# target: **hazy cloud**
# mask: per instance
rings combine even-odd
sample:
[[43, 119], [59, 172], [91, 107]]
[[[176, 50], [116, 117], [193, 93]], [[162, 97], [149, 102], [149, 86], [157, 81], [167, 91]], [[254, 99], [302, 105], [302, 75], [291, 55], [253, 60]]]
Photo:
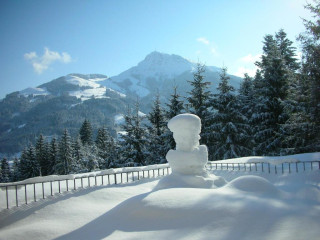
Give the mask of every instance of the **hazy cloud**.
[[262, 55], [263, 54], [251, 55], [253, 54], [249, 54], [245, 56], [241, 58], [240, 57], [240, 61], [246, 63], [255, 63], [255, 62], [260, 60]]
[[68, 53], [64, 52], [60, 53], [49, 50], [49, 48], [45, 48], [44, 50], [44, 54], [42, 56], [38, 56], [36, 52], [32, 52], [24, 54], [24, 58], [32, 64], [34, 70], [37, 74], [41, 74], [46, 70], [50, 67], [49, 66], [55, 62], [60, 62], [66, 64], [72, 61], [71, 57]]
[[243, 78], [245, 73], [247, 73], [250, 77], [254, 77], [258, 68], [255, 66], [251, 68], [239, 67], [238, 68], [236, 72], [233, 74], [239, 77]]
[[210, 44], [209, 40], [204, 37], [200, 37], [196, 39], [198, 40], [197, 41], [202, 43], [206, 45], [209, 45]]

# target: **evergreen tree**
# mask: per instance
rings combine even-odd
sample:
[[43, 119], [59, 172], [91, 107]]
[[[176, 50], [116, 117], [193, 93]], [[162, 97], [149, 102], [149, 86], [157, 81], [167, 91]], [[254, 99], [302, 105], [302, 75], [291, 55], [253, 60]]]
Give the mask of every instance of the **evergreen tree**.
[[47, 176], [49, 171], [48, 169], [49, 165], [48, 160], [48, 151], [45, 139], [41, 133], [36, 143], [36, 158], [40, 166], [41, 175], [43, 176]]
[[245, 156], [252, 152], [247, 147], [249, 139], [248, 132], [249, 126], [246, 118], [241, 112], [241, 110], [234, 92], [236, 90], [228, 83], [230, 78], [227, 74], [227, 69], [223, 67], [220, 77], [220, 82], [218, 88], [218, 93], [214, 95], [214, 98], [212, 102], [215, 112], [213, 118], [213, 122], [210, 129], [211, 134], [211, 141], [215, 144], [211, 146], [214, 160], [223, 159]]
[[83, 145], [87, 145], [85, 144], [91, 145], [92, 143], [92, 136], [93, 136], [91, 123], [90, 122], [89, 120], [85, 119], [81, 127], [79, 132], [80, 138], [82, 142]]
[[147, 164], [157, 164], [166, 162], [165, 157], [168, 150], [168, 146], [166, 146], [165, 137], [165, 115], [164, 111], [161, 106], [159, 93], [156, 97], [151, 110], [147, 117], [151, 124], [148, 128], [148, 135], [147, 139], [148, 143], [147, 146], [148, 152], [150, 156], [147, 160]]
[[209, 137], [208, 126], [209, 128], [212, 115], [210, 109], [210, 103], [212, 96], [211, 92], [208, 90], [211, 83], [204, 80], [205, 66], [199, 63], [198, 62], [197, 68], [193, 75], [193, 81], [187, 81], [192, 85], [192, 89], [189, 93], [188, 91], [189, 97], [187, 98], [188, 102], [188, 107], [190, 112], [198, 116], [201, 120], [202, 127], [201, 130], [201, 143], [204, 144], [209, 145], [209, 140], [208, 142]]
[[80, 138], [81, 137], [77, 137], [73, 144], [73, 160], [72, 167], [71, 167], [75, 173], [84, 172], [85, 165], [84, 160], [85, 153], [85, 149]]
[[254, 114], [254, 107], [256, 103], [253, 80], [248, 74], [245, 74], [244, 77], [243, 81], [240, 85], [239, 94], [237, 97], [237, 105], [238, 103], [240, 108], [240, 112], [244, 117], [245, 115], [244, 123], [250, 126], [247, 130], [248, 136], [247, 142], [246, 140], [247, 146], [247, 148], [250, 149], [251, 154], [253, 154], [254, 141], [253, 136], [252, 138], [254, 131], [253, 133], [254, 126], [252, 123], [251, 119], [253, 114]]
[[94, 145], [87, 145], [83, 146], [84, 149], [83, 154], [84, 152], [83, 156], [82, 163], [84, 167], [84, 171], [89, 172], [99, 169], [99, 162], [101, 162], [101, 159], [99, 159], [97, 147]]
[[121, 166], [142, 166], [146, 165], [148, 155], [146, 151], [146, 131], [141, 125], [142, 118], [139, 114], [139, 103], [137, 102], [134, 112], [132, 114], [130, 109], [128, 109], [128, 113], [125, 116], [125, 123], [123, 126], [123, 130], [127, 133], [121, 136], [123, 137], [122, 145], [120, 149], [121, 155], [121, 160], [117, 164]]
[[[165, 113], [165, 115], [168, 122], [169, 120], [177, 115], [178, 115], [185, 111], [184, 110], [183, 102], [184, 101], [180, 100], [180, 96], [177, 92], [177, 87], [174, 87], [174, 91], [168, 104], [165, 105], [167, 105], [167, 109]], [[176, 144], [175, 143], [172, 132], [168, 129], [167, 124], [166, 126], [164, 135], [165, 139], [165, 141], [168, 150], [171, 149], [175, 149]]]
[[15, 182], [20, 180], [21, 178], [19, 170], [20, 166], [19, 167], [20, 162], [19, 164], [19, 159], [16, 157], [15, 157], [13, 162], [12, 169], [12, 181]]
[[48, 169], [48, 175], [54, 174], [57, 173], [56, 168], [56, 166], [58, 162], [59, 152], [59, 148], [57, 140], [55, 137], [53, 137], [50, 143], [48, 153], [48, 166], [47, 171]]
[[22, 179], [25, 179], [40, 176], [40, 167], [39, 163], [36, 158], [36, 151], [34, 147], [35, 146], [30, 145], [29, 147], [24, 149], [22, 152], [20, 159], [20, 165], [19, 163], [20, 168], [19, 171]]
[[275, 38], [271, 35], [267, 35], [264, 40], [263, 54], [261, 61], [256, 63], [260, 70], [259, 74], [261, 74], [262, 80], [256, 81], [258, 88], [257, 95], [258, 97], [256, 102], [255, 111], [252, 118], [253, 122], [256, 126], [254, 130], [255, 132], [254, 136], [256, 144], [255, 152], [259, 155], [279, 155], [285, 138], [284, 125], [289, 117], [285, 109], [285, 101], [287, 97], [287, 90], [296, 68], [296, 62], [293, 51], [292, 42], [286, 39], [285, 33], [281, 30], [277, 33]]
[[4, 157], [1, 162], [1, 175], [0, 182], [2, 182], [6, 183], [11, 181], [12, 177], [11, 172], [7, 158]]
[[112, 136], [110, 136], [106, 128], [102, 128], [98, 129], [98, 131], [96, 139], [96, 143], [98, 155], [100, 160], [99, 167], [101, 169], [106, 169], [112, 167], [117, 159], [117, 148], [114, 140]]
[[71, 173], [73, 169], [72, 170], [73, 158], [72, 154], [73, 152], [71, 138], [66, 128], [60, 140], [59, 145], [59, 156], [57, 160], [58, 160], [56, 164], [56, 169], [57, 173], [63, 175]]
[[302, 59], [301, 80], [297, 87], [300, 94], [302, 93], [305, 98], [300, 100], [299, 105], [303, 107], [297, 112], [298, 116], [303, 117], [302, 121], [298, 122], [299, 121], [294, 122], [304, 130], [299, 133], [300, 136], [305, 131], [305, 138], [300, 151], [320, 151], [320, 137], [319, 135], [320, 129], [320, 59], [319, 55], [320, 51], [320, 1], [316, 0], [313, 4], [308, 4], [304, 7], [309, 10], [313, 15], [313, 20], [308, 20], [304, 19], [305, 33], [300, 34], [298, 39], [302, 46]]

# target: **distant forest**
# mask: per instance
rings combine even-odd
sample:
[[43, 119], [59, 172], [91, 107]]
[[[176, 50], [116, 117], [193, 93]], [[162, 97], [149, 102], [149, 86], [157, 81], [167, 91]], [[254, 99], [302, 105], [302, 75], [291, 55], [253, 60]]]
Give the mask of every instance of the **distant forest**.
[[264, 155], [273, 156], [320, 151], [320, 16], [320, 2], [316, 1], [315, 5], [309, 4], [305, 6], [314, 16], [314, 20], [304, 20], [305, 32], [300, 34], [297, 40], [301, 46], [302, 57], [298, 62], [296, 49], [284, 30], [280, 30], [273, 35], [269, 34], [264, 37], [263, 44], [263, 53], [260, 61], [256, 62], [258, 69], [253, 78], [246, 74], [237, 93], [229, 83], [229, 78], [226, 67], [222, 69], [217, 93], [213, 94], [209, 89], [210, 83], [204, 78], [205, 66], [199, 63], [192, 80], [188, 81], [192, 88], [186, 97], [179, 95], [177, 87], [173, 89], [171, 97], [165, 107], [161, 104], [159, 95], [155, 97], [152, 108], [149, 114], [143, 117], [139, 113], [139, 101], [132, 108], [128, 108], [123, 127], [123, 133], [119, 139], [114, 139], [106, 128], [100, 128], [94, 138], [90, 121], [85, 120], [79, 130], [79, 135], [77, 139], [71, 139], [67, 129], [59, 139], [53, 138], [49, 143], [41, 134], [38, 138], [35, 146], [30, 145], [25, 147], [19, 159], [15, 158], [10, 166], [7, 157], [1, 160], [0, 182], [16, 181], [32, 177], [59, 174], [77, 173], [110, 168], [165, 163], [165, 156], [168, 150], [176, 147], [171, 133], [166, 125], [167, 121], [178, 114], [188, 112], [198, 115], [202, 122], [201, 143], [208, 146], [210, 161], [254, 155]]

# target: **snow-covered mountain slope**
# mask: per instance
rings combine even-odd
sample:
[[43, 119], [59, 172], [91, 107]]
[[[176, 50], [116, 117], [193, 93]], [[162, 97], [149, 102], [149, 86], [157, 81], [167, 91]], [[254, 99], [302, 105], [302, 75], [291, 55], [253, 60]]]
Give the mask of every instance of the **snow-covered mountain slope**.
[[[196, 63], [191, 62], [184, 58], [180, 56], [174, 54], [170, 55], [165, 53], [160, 53], [155, 51], [146, 56], [145, 59], [133, 67], [116, 76], [110, 78], [102, 82], [104, 85], [117, 90], [124, 93], [134, 93], [143, 98], [144, 97], [153, 92], [155, 88], [161, 91], [168, 81], [173, 83], [175, 79], [179, 78], [182, 74], [187, 73], [191, 74], [196, 67]], [[212, 72], [219, 72], [220, 69], [216, 67], [207, 67], [205, 71]], [[184, 83], [185, 82], [192, 79], [184, 79]]]
[[41, 88], [34, 88], [28, 87], [30, 88], [27, 88], [19, 92], [21, 96], [22, 95], [26, 97], [31, 95], [32, 96], [43, 96], [51, 94], [45, 89]]

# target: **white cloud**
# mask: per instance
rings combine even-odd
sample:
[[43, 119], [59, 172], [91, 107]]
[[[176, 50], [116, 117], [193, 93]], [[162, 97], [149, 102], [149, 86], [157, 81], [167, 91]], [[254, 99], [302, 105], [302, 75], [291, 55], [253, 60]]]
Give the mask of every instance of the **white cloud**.
[[41, 74], [46, 70], [50, 67], [49, 66], [55, 62], [60, 62], [66, 64], [71, 62], [71, 57], [68, 53], [64, 52], [60, 53], [52, 51], [48, 48], [44, 48], [44, 53], [42, 56], [38, 56], [36, 52], [32, 52], [24, 54], [24, 58], [32, 64], [33, 68], [36, 73]]
[[262, 55], [263, 54], [251, 55], [253, 54], [249, 54], [245, 56], [241, 58], [240, 57], [240, 61], [246, 63], [255, 63], [255, 62], [260, 60]]
[[203, 43], [203, 44], [208, 45], [210, 44], [209, 40], [203, 37], [199, 37], [198, 39], [197, 37], [197, 41]]
[[254, 77], [258, 68], [255, 66], [252, 68], [238, 67], [237, 71], [232, 75], [234, 75], [240, 77], [242, 77], [243, 78], [245, 73], [247, 73], [249, 76]]

